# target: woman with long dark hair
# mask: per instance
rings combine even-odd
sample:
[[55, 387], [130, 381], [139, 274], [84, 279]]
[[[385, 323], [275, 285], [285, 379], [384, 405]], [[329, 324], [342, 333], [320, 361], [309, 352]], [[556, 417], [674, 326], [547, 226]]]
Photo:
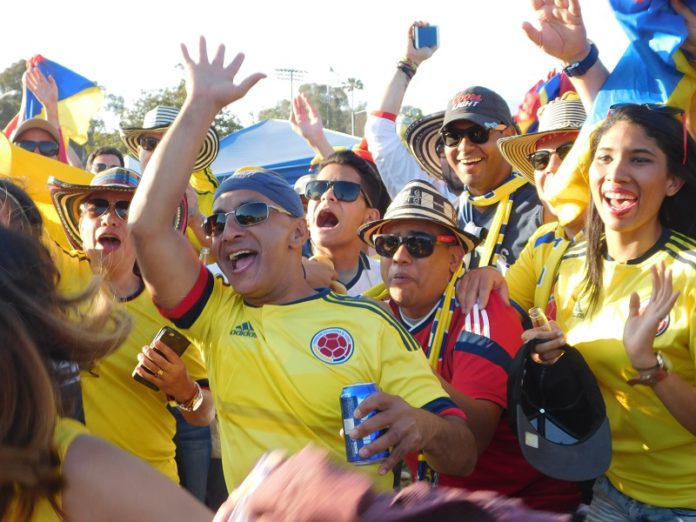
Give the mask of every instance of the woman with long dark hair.
[[535, 347], [540, 362], [550, 364], [563, 355], [561, 348], [566, 342], [578, 349], [594, 372], [603, 395], [612, 432], [613, 458], [605, 477], [597, 480], [588, 521], [658, 520], [696, 520], [696, 310], [696, 213], [696, 143], [685, 131], [683, 111], [671, 107], [640, 104], [625, 104], [613, 107], [604, 123], [594, 133], [591, 144], [593, 158], [588, 174], [592, 199], [587, 218], [586, 240], [568, 249], [560, 266], [550, 309], [556, 315], [553, 331], [527, 330], [523, 338], [543, 341]]

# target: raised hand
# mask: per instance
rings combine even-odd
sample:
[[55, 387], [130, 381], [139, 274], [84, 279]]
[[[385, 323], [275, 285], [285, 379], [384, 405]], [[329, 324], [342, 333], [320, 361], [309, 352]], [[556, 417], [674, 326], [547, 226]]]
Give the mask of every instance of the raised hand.
[[579, 61], [586, 57], [590, 49], [580, 7], [579, 0], [530, 0], [539, 24], [539, 29], [535, 28], [530, 22], [524, 22], [522, 27], [529, 39], [550, 56], [554, 57], [567, 64]]
[[687, 37], [682, 46], [683, 49], [696, 56], [696, 14], [681, 0], [670, 0], [670, 2], [675, 11], [683, 17], [687, 28]]
[[655, 358], [653, 350], [653, 344], [659, 324], [670, 312], [680, 292], [672, 290], [672, 283], [671, 272], [665, 269], [664, 262], [659, 265], [651, 267], [651, 272], [653, 287], [649, 302], [641, 311], [640, 306], [640, 299], [637, 293], [633, 292], [630, 297], [629, 306], [629, 315], [625, 324], [623, 339], [626, 352], [634, 368], [649, 368], [655, 365]]
[[416, 21], [409, 27], [408, 32], [405, 57], [411, 62], [417, 65], [419, 65], [433, 55], [439, 47], [434, 47], [414, 48], [414, 32], [416, 27], [422, 27], [431, 25], [422, 21]]
[[319, 113], [306, 96], [305, 94], [300, 94], [294, 98], [291, 113], [289, 119], [292, 128], [297, 134], [309, 141], [323, 134], [323, 124]]
[[215, 113], [225, 106], [245, 96], [250, 89], [260, 80], [266, 76], [262, 73], [254, 73], [235, 84], [235, 80], [244, 60], [244, 53], [238, 53], [229, 65], [225, 66], [225, 47], [222, 43], [218, 48], [212, 60], [208, 58], [206, 39], [201, 36], [199, 42], [199, 58], [197, 62], [192, 59], [186, 46], [181, 43], [181, 48], [186, 76], [187, 100], [194, 100], [210, 104]]
[[58, 89], [53, 76], [45, 77], [38, 67], [29, 66], [23, 76], [23, 83], [44, 107], [48, 107], [57, 106], [58, 96]]

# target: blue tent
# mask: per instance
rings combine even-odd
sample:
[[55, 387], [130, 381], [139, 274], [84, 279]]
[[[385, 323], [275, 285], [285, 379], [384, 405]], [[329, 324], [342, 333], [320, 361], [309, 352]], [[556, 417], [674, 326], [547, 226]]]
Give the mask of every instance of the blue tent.
[[[315, 154], [306, 142], [293, 131], [287, 120], [268, 119], [228, 135], [220, 141], [220, 152], [211, 166], [214, 174], [221, 178], [231, 175], [237, 168], [245, 166], [258, 166], [274, 170], [285, 177], [291, 183], [308, 172], [309, 165]], [[333, 146], [350, 147], [359, 143], [360, 139], [353, 136], [329, 130], [324, 130], [328, 140]]]

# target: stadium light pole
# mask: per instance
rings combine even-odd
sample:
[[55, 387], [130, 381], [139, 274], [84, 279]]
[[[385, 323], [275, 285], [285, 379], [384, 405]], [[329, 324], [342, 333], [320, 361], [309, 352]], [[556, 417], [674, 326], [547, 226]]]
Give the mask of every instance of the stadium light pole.
[[289, 68], [276, 68], [275, 71], [277, 78], [283, 80], [290, 80], [290, 103], [292, 107], [294, 96], [294, 80], [301, 80], [306, 72], [307, 71]]

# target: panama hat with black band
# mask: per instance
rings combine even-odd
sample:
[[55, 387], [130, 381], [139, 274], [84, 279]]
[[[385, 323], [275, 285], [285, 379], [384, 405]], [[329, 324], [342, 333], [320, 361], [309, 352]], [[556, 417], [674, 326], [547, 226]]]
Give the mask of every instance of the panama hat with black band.
[[387, 209], [382, 219], [366, 223], [359, 228], [358, 233], [361, 240], [369, 246], [374, 247], [374, 236], [380, 233], [384, 226], [395, 221], [412, 220], [422, 220], [439, 225], [451, 231], [466, 252], [470, 252], [475, 248], [479, 241], [477, 237], [458, 228], [456, 211], [451, 203], [432, 184], [422, 180], [413, 180], [407, 184], [395, 197]]
[[517, 136], [506, 137], [498, 140], [497, 144], [503, 156], [514, 169], [522, 174], [530, 183], [534, 184], [534, 169], [528, 157], [535, 152], [537, 144], [540, 140], [548, 136], [567, 133], [570, 140], [576, 137], [585, 121], [586, 113], [578, 96], [575, 92], [569, 91], [562, 96], [540, 107], [537, 114], [539, 123], [538, 132]]
[[405, 132], [404, 139], [409, 150], [423, 170], [438, 180], [444, 180], [440, 159], [440, 151], [444, 145], [440, 134], [445, 112], [441, 111], [426, 116], [412, 123]]
[[[179, 112], [178, 108], [163, 106], [158, 106], [145, 114], [142, 127], [120, 127], [120, 133], [121, 137], [130, 152], [135, 158], [139, 158], [140, 138], [147, 133], [158, 132], [164, 133], [171, 125], [174, 121]], [[215, 130], [211, 126], [207, 133], [203, 144], [197, 156], [194, 166], [194, 171], [202, 170], [210, 166], [217, 156], [219, 149], [219, 139]]]

